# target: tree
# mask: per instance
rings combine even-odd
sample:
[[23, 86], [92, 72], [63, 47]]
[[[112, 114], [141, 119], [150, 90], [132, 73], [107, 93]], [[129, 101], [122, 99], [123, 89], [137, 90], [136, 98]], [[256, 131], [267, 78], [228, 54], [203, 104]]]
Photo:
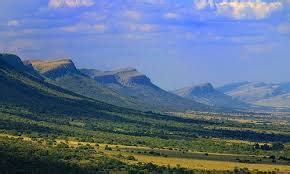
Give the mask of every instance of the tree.
[[284, 150], [285, 147], [284, 144], [280, 143], [273, 143], [272, 148], [272, 150], [280, 151]]

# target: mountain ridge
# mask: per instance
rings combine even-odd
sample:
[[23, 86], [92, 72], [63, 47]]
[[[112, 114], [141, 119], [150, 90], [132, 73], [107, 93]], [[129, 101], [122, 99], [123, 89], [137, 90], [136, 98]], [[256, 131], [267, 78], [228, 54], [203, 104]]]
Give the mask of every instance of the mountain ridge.
[[64, 58], [66, 59], [48, 60], [29, 60], [25, 61], [28, 62], [40, 73], [47, 77], [55, 79], [59, 77], [64, 76], [67, 74], [77, 74], [82, 75], [77, 69], [72, 60], [70, 59]]
[[21, 59], [17, 55], [11, 54], [5, 54], [1, 53], [0, 56], [0, 60], [7, 65], [11, 67], [15, 70], [19, 72], [28, 74], [40, 80], [43, 80], [43, 77], [39, 75], [37, 71], [35, 70], [31, 64], [27, 62], [24, 64]]
[[242, 83], [228, 84], [220, 87], [217, 89], [226, 93], [226, 94], [231, 96], [242, 101], [262, 106], [267, 106], [285, 108], [290, 108], [290, 82], [280, 83], [275, 83], [253, 82], [248, 82], [246, 83]]
[[245, 109], [250, 106], [249, 104], [239, 101], [215, 89], [211, 83], [204, 83], [202, 84], [193, 86], [179, 89], [172, 92], [182, 97], [196, 101], [197, 101], [204, 104], [212, 106], [230, 108], [236, 108]]
[[56, 60], [48, 60], [50, 61], [42, 60], [28, 60], [39, 73], [46, 77], [49, 82], [59, 86], [65, 89], [70, 90], [81, 95], [114, 105], [134, 109], [138, 108], [141, 110], [150, 110], [150, 108], [146, 106], [143, 107], [144, 103], [143, 102], [127, 96], [122, 95], [117, 91], [113, 89], [107, 87], [84, 74], [77, 69], [72, 60], [68, 59], [58, 59]]
[[127, 68], [123, 69], [119, 69], [114, 71], [102, 71], [91, 69], [81, 69], [80, 71], [85, 74], [89, 76], [98, 82], [103, 84], [111, 88], [116, 90], [122, 94], [141, 100], [148, 104], [152, 105], [166, 108], [172, 110], [173, 108], [177, 108], [177, 110], [187, 110], [204, 108], [209, 107], [192, 100], [185, 99], [174, 94], [168, 92], [162, 89], [156, 85], [152, 83], [151, 79], [134, 68]]

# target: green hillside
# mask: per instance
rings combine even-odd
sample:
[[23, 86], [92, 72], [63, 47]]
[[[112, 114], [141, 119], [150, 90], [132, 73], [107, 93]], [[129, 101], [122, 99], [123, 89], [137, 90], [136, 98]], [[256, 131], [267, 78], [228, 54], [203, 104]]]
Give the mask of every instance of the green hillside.
[[81, 73], [75, 66], [71, 60], [67, 59], [59, 59], [61, 60], [46, 61], [34, 60], [26, 61], [31, 63], [34, 68], [45, 77], [47, 78], [48, 82], [52, 83], [63, 88], [88, 97], [101, 101], [115, 105], [123, 107], [136, 109], [137, 108], [140, 110], [153, 110], [157, 108], [147, 106], [142, 102], [124, 95], [122, 95], [116, 91], [109, 88], [99, 83], [87, 76]]
[[[259, 164], [268, 168], [259, 167], [258, 170], [273, 170], [277, 168], [288, 171], [290, 148], [289, 119], [283, 115], [273, 118], [266, 114], [262, 116], [254, 113], [246, 114], [237, 113], [232, 115], [217, 113], [178, 113], [162, 114], [132, 110], [111, 105], [79, 95], [38, 79], [28, 74], [24, 71], [20, 72], [14, 67], [0, 58], [0, 155], [0, 169], [6, 173], [94, 173], [108, 173], [114, 171], [121, 171], [129, 173], [148, 172], [204, 172], [208, 169], [190, 168], [183, 164], [171, 166], [167, 163], [163, 165], [156, 160], [149, 160], [155, 158], [168, 161], [177, 160], [202, 160], [226, 163], [230, 163], [232, 167], [223, 168], [219, 170], [247, 170], [245, 169], [234, 168], [235, 164]], [[10, 55], [14, 60], [19, 57]]]
[[[24, 106], [36, 110], [51, 113], [60, 113], [83, 114], [88, 113], [92, 109], [103, 109], [107, 110], [113, 107], [111, 105], [89, 99], [71, 92], [63, 89], [54, 85], [47, 83], [32, 76], [25, 71], [19, 72], [17, 67], [10, 65], [1, 58], [0, 59], [1, 62], [0, 67], [0, 79], [1, 83], [0, 84], [1, 88], [0, 93], [0, 103], [4, 105], [7, 104], [7, 105]], [[16, 59], [20, 59], [16, 56], [9, 55], [11, 60]]]
[[[123, 107], [147, 111], [155, 110], [158, 111], [175, 111], [198, 110], [202, 110], [215, 109], [190, 100], [184, 99], [176, 95], [170, 93], [152, 84], [150, 79], [136, 70], [124, 69], [112, 72], [99, 72], [99, 78], [96, 78], [96, 70], [78, 70], [70, 59], [61, 59], [59, 60], [46, 61], [40, 60], [31, 60], [29, 61], [36, 70], [44, 76], [49, 79], [49, 82], [79, 94], [111, 104]], [[113, 80], [109, 83], [105, 80]]]
[[194, 110], [204, 111], [208, 110], [212, 110], [217, 109], [191, 100], [183, 98], [171, 93], [164, 90], [152, 83], [150, 79], [145, 75], [141, 73], [137, 70], [133, 68], [127, 68], [114, 71], [104, 71], [104, 72], [92, 69], [81, 69], [81, 72], [89, 76], [98, 82], [126, 96], [129, 96], [133, 98], [138, 100], [142, 100], [147, 105], [154, 107], [162, 108], [162, 110], [172, 111], [173, 110], [183, 111]]

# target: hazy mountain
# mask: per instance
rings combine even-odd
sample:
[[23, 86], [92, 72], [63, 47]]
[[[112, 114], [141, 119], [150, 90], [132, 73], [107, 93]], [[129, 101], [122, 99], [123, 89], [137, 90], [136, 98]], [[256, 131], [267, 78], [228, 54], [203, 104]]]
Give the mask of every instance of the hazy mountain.
[[219, 107], [232, 108], [245, 108], [249, 107], [249, 104], [242, 102], [227, 95], [221, 92], [216, 90], [210, 83], [206, 83], [206, 84], [197, 85], [197, 86], [190, 87], [179, 89], [172, 92], [182, 97], [196, 101], [207, 105]]
[[285, 107], [290, 108], [290, 83], [285, 83], [269, 84], [261, 82], [241, 82], [243, 83], [239, 83], [229, 84], [218, 88], [218, 90], [225, 93], [226, 94], [243, 101], [258, 105], [264, 106], [281, 107]]
[[133, 68], [124, 68], [126, 69], [121, 69], [114, 71], [102, 71], [91, 69], [82, 69], [81, 72], [89, 76], [98, 82], [104, 84], [112, 89], [116, 90], [122, 94], [142, 101], [149, 105], [161, 108], [172, 110], [199, 110], [209, 108], [209, 107], [191, 100], [183, 98], [174, 94], [168, 92], [160, 88], [151, 82], [151, 80], [145, 75], [139, 72]]

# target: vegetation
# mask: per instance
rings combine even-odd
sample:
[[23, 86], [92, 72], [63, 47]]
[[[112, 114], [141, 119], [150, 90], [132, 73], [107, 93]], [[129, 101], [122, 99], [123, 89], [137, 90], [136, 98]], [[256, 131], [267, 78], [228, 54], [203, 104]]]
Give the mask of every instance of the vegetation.
[[[279, 114], [275, 120], [270, 118], [274, 115], [254, 113], [233, 113], [229, 114], [215, 113], [158, 113], [137, 111], [114, 106], [75, 94], [71, 92], [47, 83], [28, 75], [24, 72], [20, 73], [4, 63], [0, 61], [0, 139], [1, 171], [8, 173], [91, 173], [118, 171], [125, 171], [130, 173], [147, 172], [168, 172], [185, 173], [194, 170], [199, 173], [214, 169], [192, 165], [199, 161], [209, 166], [213, 163], [227, 165], [227, 168], [219, 168], [220, 171], [239, 171], [234, 166], [252, 166], [256, 164], [258, 170], [277, 171], [288, 171], [290, 163], [289, 159], [290, 153], [290, 130], [288, 115]], [[242, 171], [255, 170], [255, 166]]]

